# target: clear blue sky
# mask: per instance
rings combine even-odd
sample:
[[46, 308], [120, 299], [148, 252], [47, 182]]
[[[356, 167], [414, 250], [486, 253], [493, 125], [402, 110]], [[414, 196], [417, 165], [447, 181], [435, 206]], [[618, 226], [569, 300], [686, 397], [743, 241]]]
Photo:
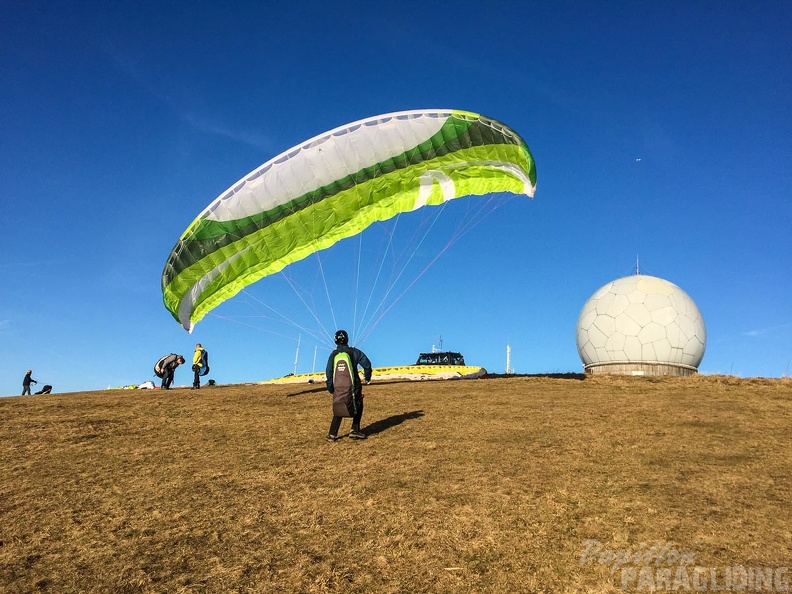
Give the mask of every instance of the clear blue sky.
[[[701, 372], [775, 377], [792, 373], [792, 120], [792, 3], [775, 1], [622, 3], [558, 2], [432, 3], [341, 3], [87, 2], [58, 3], [10, 1], [0, 7], [0, 172], [3, 220], [0, 241], [0, 395], [18, 395], [25, 369], [58, 392], [97, 389], [152, 380], [151, 366], [162, 353], [191, 354], [197, 340], [212, 353], [212, 375], [220, 384], [262, 380], [293, 371], [298, 336], [302, 336], [298, 372], [312, 371], [314, 351], [322, 368], [329, 346], [268, 318], [239, 318], [280, 288], [258, 284], [187, 334], [162, 306], [159, 275], [179, 234], [210, 201], [258, 165], [309, 137], [360, 118], [406, 109], [453, 108], [478, 112], [503, 121], [525, 137], [537, 161], [538, 187], [535, 199], [514, 198], [478, 224], [418, 280], [361, 345], [376, 366], [412, 363], [418, 352], [440, 343], [493, 372], [503, 372], [507, 342], [512, 346], [512, 367], [520, 373], [580, 371], [574, 328], [583, 303], [602, 284], [632, 272], [637, 255], [643, 272], [671, 280], [690, 294], [704, 315], [709, 337]], [[187, 367], [177, 371], [177, 383], [190, 383]]]

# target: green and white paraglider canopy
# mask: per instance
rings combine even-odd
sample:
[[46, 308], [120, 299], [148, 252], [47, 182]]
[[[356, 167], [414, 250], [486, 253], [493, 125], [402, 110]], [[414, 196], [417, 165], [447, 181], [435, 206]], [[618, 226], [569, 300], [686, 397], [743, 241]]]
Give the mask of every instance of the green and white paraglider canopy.
[[454, 110], [419, 110], [387, 114], [354, 122], [319, 135], [273, 158], [236, 183], [213, 202], [190, 224], [170, 253], [162, 274], [163, 301], [176, 320], [189, 332], [212, 309], [247, 286], [345, 238], [356, 235], [375, 222], [387, 220], [399, 214], [465, 196], [505, 192], [533, 197], [536, 185], [535, 163], [527, 145], [517, 133], [498, 121], [470, 112]]

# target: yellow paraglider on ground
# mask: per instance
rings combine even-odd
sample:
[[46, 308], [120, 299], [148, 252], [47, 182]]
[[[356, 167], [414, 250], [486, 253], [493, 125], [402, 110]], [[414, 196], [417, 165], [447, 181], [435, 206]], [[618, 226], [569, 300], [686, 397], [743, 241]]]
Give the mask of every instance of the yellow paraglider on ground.
[[[433, 352], [420, 354], [416, 364], [412, 365], [373, 368], [372, 381], [395, 380], [406, 380], [415, 381], [449, 379], [475, 379], [487, 376], [487, 370], [482, 367], [465, 365], [464, 357], [459, 353], [453, 352]], [[326, 380], [324, 372], [315, 372], [302, 374], [293, 374], [260, 382], [262, 384], [322, 383]]]

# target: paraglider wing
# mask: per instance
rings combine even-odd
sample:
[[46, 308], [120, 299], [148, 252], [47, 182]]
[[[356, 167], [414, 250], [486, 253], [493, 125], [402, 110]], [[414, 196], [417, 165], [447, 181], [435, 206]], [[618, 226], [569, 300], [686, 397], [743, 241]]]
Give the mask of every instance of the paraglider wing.
[[250, 284], [362, 230], [374, 223], [429, 205], [437, 205], [460, 196], [507, 192], [533, 197], [537, 180], [533, 158], [523, 139], [503, 123], [474, 113], [451, 110], [423, 110], [393, 113], [354, 122], [321, 135], [283, 153], [259, 167], [218, 197], [190, 224], [169, 255], [162, 276], [163, 299], [166, 307], [188, 332], [206, 313]]

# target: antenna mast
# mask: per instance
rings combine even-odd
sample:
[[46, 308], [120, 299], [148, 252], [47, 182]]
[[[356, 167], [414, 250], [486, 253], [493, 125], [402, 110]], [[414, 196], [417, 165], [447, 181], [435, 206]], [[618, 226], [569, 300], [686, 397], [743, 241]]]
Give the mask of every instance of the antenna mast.
[[297, 373], [297, 368], [299, 353], [301, 337], [301, 333], [299, 336], [298, 334], [298, 342], [295, 356], [294, 365], [294, 375], [298, 374]]
[[506, 373], [507, 375], [513, 373], [513, 371], [511, 367], [511, 347], [509, 343], [507, 343], [506, 352]]
[[433, 353], [442, 351], [442, 335], [440, 335], [439, 338], [439, 350], [435, 344], [434, 339], [433, 341], [432, 348], [431, 352]]

